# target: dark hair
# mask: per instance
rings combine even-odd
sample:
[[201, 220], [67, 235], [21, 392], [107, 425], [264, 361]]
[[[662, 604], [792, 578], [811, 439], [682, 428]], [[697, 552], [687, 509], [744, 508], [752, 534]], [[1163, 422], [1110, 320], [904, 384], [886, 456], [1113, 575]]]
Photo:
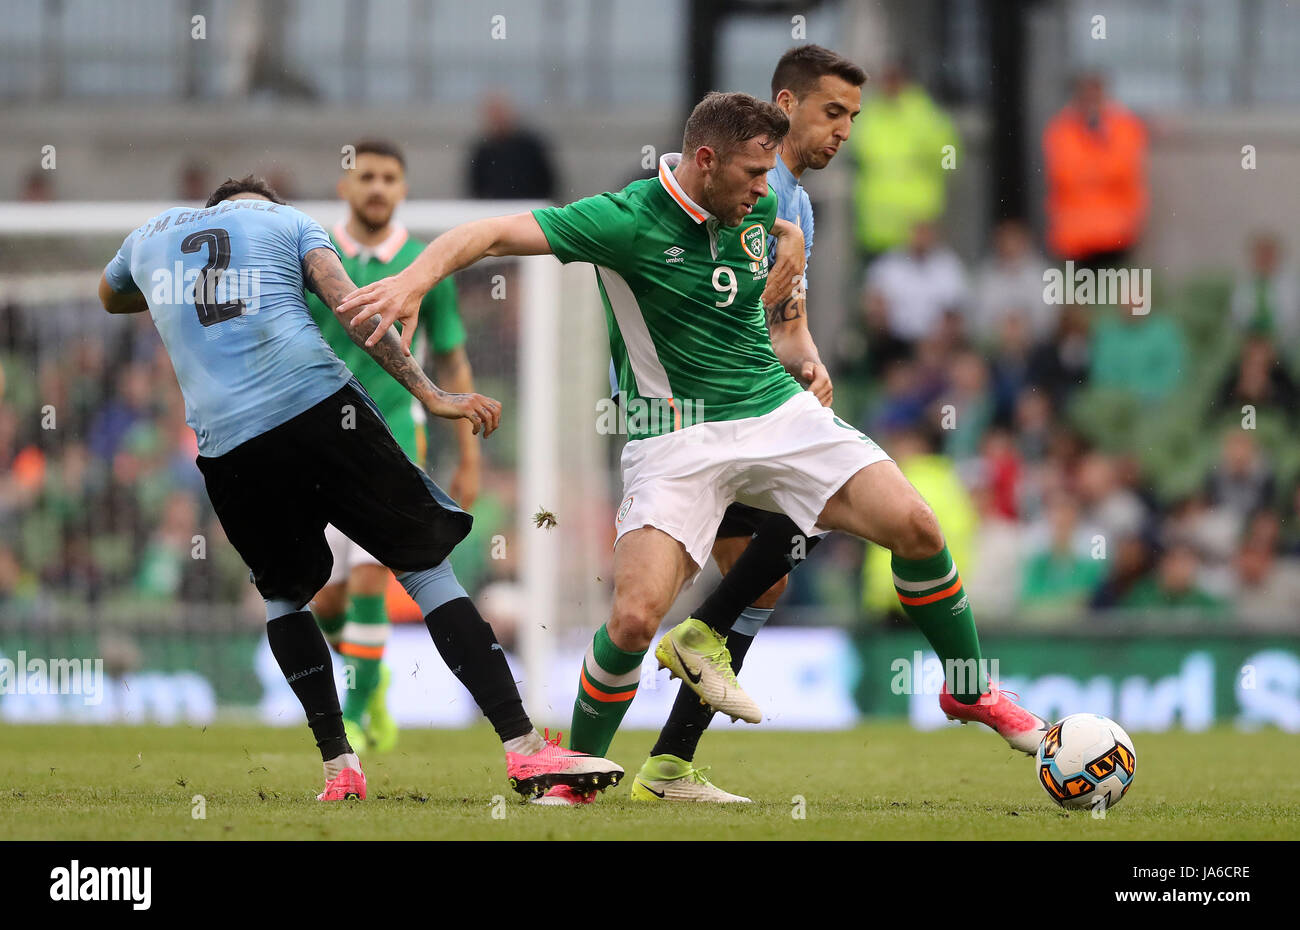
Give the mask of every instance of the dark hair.
[[275, 203], [282, 205], [286, 203], [274, 189], [261, 177], [250, 174], [238, 179], [229, 176], [210, 196], [204, 206], [211, 207], [240, 193], [252, 193], [257, 194]]
[[404, 172], [406, 169], [406, 161], [402, 150], [396, 143], [386, 139], [374, 138], [366, 138], [354, 143], [354, 155], [372, 154], [396, 159]]
[[779, 144], [789, 130], [789, 119], [776, 105], [743, 93], [710, 92], [695, 106], [686, 123], [683, 140], [683, 158], [689, 159], [698, 148], [705, 146], [712, 148], [724, 161], [734, 148], [753, 138], [764, 136], [769, 140], [763, 146], [769, 148]]
[[772, 75], [771, 86], [772, 100], [776, 99], [781, 90], [788, 89], [799, 99], [815, 88], [821, 77], [828, 75], [836, 76], [855, 86], [861, 86], [867, 79], [867, 74], [862, 68], [837, 53], [818, 45], [808, 44], [790, 49], [782, 55]]

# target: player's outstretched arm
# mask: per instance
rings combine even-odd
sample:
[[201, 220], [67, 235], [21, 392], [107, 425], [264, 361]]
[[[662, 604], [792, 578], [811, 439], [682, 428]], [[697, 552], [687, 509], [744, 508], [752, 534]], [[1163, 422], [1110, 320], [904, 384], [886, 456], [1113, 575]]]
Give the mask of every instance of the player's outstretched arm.
[[365, 340], [367, 346], [377, 343], [395, 322], [401, 323], [401, 345], [408, 352], [418, 322], [420, 305], [425, 294], [444, 278], [489, 256], [549, 254], [553, 250], [531, 212], [474, 221], [458, 226], [439, 236], [425, 248], [412, 264], [398, 274], [371, 284], [348, 295], [338, 309], [339, 314], [350, 313], [353, 327], [377, 318], [378, 324]]
[[449, 419], [468, 419], [473, 425], [473, 432], [477, 434], [481, 429], [485, 437], [493, 432], [499, 424], [501, 406], [498, 401], [475, 393], [453, 394], [442, 391], [425, 374], [418, 363], [403, 346], [395, 333], [387, 333], [372, 345], [366, 339], [376, 327], [376, 321], [354, 328], [350, 325], [353, 314], [344, 312], [340, 305], [346, 295], [355, 290], [355, 285], [345, 271], [336, 253], [330, 248], [321, 247], [310, 250], [303, 259], [304, 282], [321, 300], [337, 314], [353, 342], [364, 348], [385, 370], [408, 390], [432, 415]]
[[107, 312], [115, 314], [134, 313], [146, 311], [148, 307], [146, 300], [142, 292], [137, 289], [121, 292], [116, 291], [107, 280], [107, 276], [102, 273], [98, 288], [98, 295], [104, 308]]

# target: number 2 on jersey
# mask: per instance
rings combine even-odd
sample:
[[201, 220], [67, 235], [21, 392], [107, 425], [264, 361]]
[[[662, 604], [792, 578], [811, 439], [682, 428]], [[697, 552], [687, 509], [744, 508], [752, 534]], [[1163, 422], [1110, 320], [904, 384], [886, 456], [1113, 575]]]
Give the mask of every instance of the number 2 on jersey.
[[199, 321], [206, 327], [240, 316], [244, 312], [245, 304], [241, 299], [217, 301], [218, 285], [224, 272], [228, 269], [231, 257], [230, 236], [225, 228], [209, 228], [192, 233], [181, 242], [181, 252], [188, 254], [198, 253], [206, 245], [208, 249], [208, 261], [200, 271], [194, 283], [194, 301]]

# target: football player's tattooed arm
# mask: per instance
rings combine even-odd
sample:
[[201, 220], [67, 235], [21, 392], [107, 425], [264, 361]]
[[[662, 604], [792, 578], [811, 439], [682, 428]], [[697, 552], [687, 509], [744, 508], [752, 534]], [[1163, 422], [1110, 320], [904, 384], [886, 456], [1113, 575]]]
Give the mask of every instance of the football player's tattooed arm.
[[774, 350], [785, 369], [812, 392], [825, 407], [833, 401], [833, 386], [808, 327], [806, 308], [806, 290], [803, 276], [805, 269], [805, 244], [801, 229], [794, 223], [779, 219], [774, 223], [773, 233], [781, 244], [763, 296], [765, 314]]
[[774, 351], [786, 370], [809, 389], [825, 407], [833, 402], [833, 386], [808, 327], [805, 295], [788, 297], [776, 306], [768, 310], [767, 320]]
[[377, 326], [377, 321], [373, 320], [353, 328], [350, 323], [354, 313], [344, 312], [340, 306], [345, 296], [355, 290], [355, 286], [344, 269], [336, 253], [331, 248], [319, 247], [309, 251], [302, 260], [304, 280], [309, 289], [336, 313], [351, 339], [364, 350], [396, 380], [400, 383], [433, 415], [450, 419], [469, 419], [476, 434], [481, 428], [486, 437], [499, 425], [500, 403], [478, 394], [453, 394], [442, 391], [425, 374], [416, 360], [406, 351], [396, 333], [388, 332], [373, 345], [367, 345], [367, 339]]
[[123, 292], [116, 291], [108, 281], [106, 275], [102, 273], [98, 288], [98, 295], [105, 310], [110, 313], [116, 314], [135, 313], [148, 310], [147, 303], [143, 293], [133, 286], [130, 290]]
[[457, 226], [433, 240], [421, 253], [412, 264], [396, 275], [371, 284], [348, 295], [338, 311], [348, 313], [358, 327], [374, 318], [380, 322], [376, 328], [367, 327], [367, 343], [374, 343], [384, 336], [393, 323], [401, 322], [401, 343], [408, 352], [419, 317], [420, 303], [426, 293], [447, 276], [489, 256], [513, 256], [550, 254], [552, 249], [535, 217], [529, 212], [473, 221]]

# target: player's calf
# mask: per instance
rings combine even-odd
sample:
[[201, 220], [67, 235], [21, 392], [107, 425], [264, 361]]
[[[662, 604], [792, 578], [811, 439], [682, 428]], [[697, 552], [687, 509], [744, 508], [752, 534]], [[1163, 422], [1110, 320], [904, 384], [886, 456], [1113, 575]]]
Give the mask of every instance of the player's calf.
[[788, 574], [775, 583], [757, 599], [753, 602], [752, 607], [765, 610], [773, 610], [788, 586]]
[[356, 756], [346, 735], [334, 680], [330, 651], [310, 612], [296, 609], [288, 601], [268, 601], [268, 638], [271, 650], [295, 695], [300, 701], [325, 765], [326, 788], [318, 800], [340, 800], [347, 796], [354, 795], [365, 798], [364, 779]]
[[694, 567], [681, 542], [651, 526], [642, 526], [623, 535], [616, 545], [614, 559], [615, 583], [614, 605], [610, 621], [597, 630], [582, 662], [572, 716], [571, 745], [574, 749], [603, 756], [638, 690], [642, 660], [662, 619]]

